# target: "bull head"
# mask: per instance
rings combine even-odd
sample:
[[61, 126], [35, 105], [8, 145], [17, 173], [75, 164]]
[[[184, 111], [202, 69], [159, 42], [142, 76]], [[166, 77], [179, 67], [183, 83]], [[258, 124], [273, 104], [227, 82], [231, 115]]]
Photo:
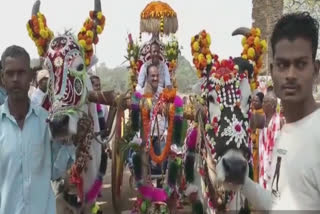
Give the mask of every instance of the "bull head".
[[[194, 57], [193, 61], [197, 69], [202, 81], [201, 89], [202, 87], [203, 96], [207, 102], [208, 114], [205, 122], [206, 126], [206, 138], [207, 150], [216, 163], [216, 170], [217, 180], [229, 184], [242, 184], [248, 172], [248, 163], [250, 156], [250, 151], [248, 143], [249, 137], [249, 124], [248, 117], [250, 102], [250, 98], [252, 91], [251, 83], [255, 81], [254, 79], [256, 75], [254, 59], [260, 59], [260, 55], [257, 54], [253, 60], [247, 59], [244, 57], [231, 58], [226, 60], [219, 60], [217, 55], [210, 54], [209, 46], [211, 41], [209, 35], [204, 31], [192, 38], [192, 53]], [[246, 38], [251, 36], [251, 30], [246, 28], [239, 28], [231, 35], [244, 35]]]
[[94, 11], [90, 11], [90, 18], [86, 20], [84, 26], [78, 34], [77, 38], [68, 31], [58, 36], [54, 36], [47, 26], [45, 18], [39, 11], [41, 2], [37, 0], [32, 9], [32, 18], [28, 23], [28, 28], [29, 34], [38, 48], [39, 55], [44, 58], [44, 67], [50, 72], [50, 79], [48, 85], [48, 92], [49, 100], [51, 105], [49, 111], [49, 123], [52, 134], [54, 138], [69, 138], [78, 132], [78, 120], [83, 117], [83, 113], [88, 111], [85, 104], [87, 100], [91, 84], [87, 75], [87, 70], [90, 65], [93, 54], [93, 42], [95, 45], [98, 41], [97, 34], [103, 31], [105, 19], [101, 12], [101, 4], [100, 0], [95, 0], [94, 5]]

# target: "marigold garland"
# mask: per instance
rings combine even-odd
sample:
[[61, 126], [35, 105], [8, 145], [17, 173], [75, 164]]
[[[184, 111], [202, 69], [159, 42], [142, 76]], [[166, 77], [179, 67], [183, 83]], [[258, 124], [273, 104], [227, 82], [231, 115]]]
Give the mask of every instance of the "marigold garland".
[[[141, 107], [141, 115], [142, 119], [143, 131], [144, 140], [146, 143], [146, 149], [150, 148], [149, 153], [153, 161], [157, 163], [161, 163], [169, 156], [170, 148], [172, 143], [174, 128], [176, 122], [175, 117], [181, 117], [181, 111], [176, 112], [176, 108], [183, 109], [180, 105], [183, 105], [178, 102], [174, 102], [177, 98], [175, 89], [164, 89], [160, 96], [158, 103], [154, 107], [152, 117], [150, 120], [150, 110], [152, 106], [151, 100], [152, 96], [151, 94], [146, 94], [142, 96], [145, 98], [145, 103]], [[164, 149], [161, 154], [162, 155], [157, 156], [154, 152], [152, 143], [148, 144], [151, 142], [150, 127], [151, 129], [151, 120], [154, 120], [155, 116], [158, 112], [160, 106], [164, 103], [171, 103], [169, 111], [169, 124], [167, 137], [166, 141], [166, 145]], [[148, 140], [150, 136], [150, 141]]]
[[50, 42], [54, 35], [52, 31], [47, 27], [46, 19], [44, 15], [38, 11], [37, 15], [32, 15], [32, 18], [28, 21], [27, 26], [27, 30], [30, 37], [35, 43], [37, 47], [38, 53], [40, 56], [44, 56], [48, 47], [49, 42]]
[[263, 55], [267, 50], [267, 44], [266, 40], [261, 40], [261, 30], [258, 28], [251, 28], [250, 33], [248, 36], [243, 37], [242, 42], [243, 50], [241, 54], [242, 59], [247, 59], [253, 62], [254, 70], [253, 79], [251, 83], [251, 89], [253, 90], [257, 88], [258, 84], [257, 77], [263, 65]]
[[197, 70], [197, 74], [199, 78], [205, 77], [206, 73], [204, 72], [208, 65], [211, 65], [213, 59], [217, 60], [217, 55], [215, 55], [211, 52], [209, 48], [211, 43], [211, 39], [210, 34], [203, 30], [202, 32], [192, 37], [191, 42], [191, 47], [193, 58], [193, 62]]
[[[87, 66], [90, 65], [91, 61], [91, 57], [93, 56], [93, 44], [97, 44], [99, 40], [97, 35], [96, 37], [95, 34], [100, 34], [103, 32], [105, 24], [105, 17], [100, 10], [99, 12], [96, 11], [90, 11], [89, 16], [90, 14], [90, 17], [86, 19], [86, 20], [78, 35], [78, 39], [79, 43], [83, 48], [85, 52], [85, 63]], [[96, 27], [94, 21], [96, 20], [97, 21], [97, 25]]]
[[163, 100], [165, 102], [174, 102], [176, 95], [176, 89], [172, 89], [164, 88], [161, 94], [160, 95], [160, 100]]

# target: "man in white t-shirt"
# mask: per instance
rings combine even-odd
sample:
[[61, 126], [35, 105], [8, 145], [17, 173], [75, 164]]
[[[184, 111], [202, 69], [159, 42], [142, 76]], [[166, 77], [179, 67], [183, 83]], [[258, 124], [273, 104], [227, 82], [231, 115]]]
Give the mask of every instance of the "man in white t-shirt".
[[155, 42], [151, 44], [150, 55], [151, 53], [151, 60], [143, 64], [139, 72], [138, 81], [138, 83], [136, 87], [136, 90], [142, 93], [142, 89], [146, 86], [147, 78], [147, 67], [151, 64], [153, 64], [157, 66], [159, 72], [158, 91], [160, 94], [164, 87], [166, 87], [170, 88], [172, 86], [169, 72], [168, 67], [165, 63], [160, 60], [160, 47], [158, 43]]
[[306, 12], [285, 15], [276, 23], [271, 39], [271, 45], [273, 53], [273, 62], [271, 65], [271, 74], [274, 84], [275, 93], [282, 101], [286, 122], [281, 131], [280, 136], [273, 150], [272, 165], [273, 173], [270, 181], [272, 191], [266, 191], [260, 185], [253, 182], [248, 178], [245, 182], [242, 188], [242, 192], [254, 208], [258, 210], [320, 210], [320, 159], [319, 155], [320, 147], [320, 133], [319, 129], [320, 119], [320, 111], [317, 106], [312, 93], [313, 83], [318, 76], [319, 68], [319, 64], [315, 60], [318, 44], [319, 23]]

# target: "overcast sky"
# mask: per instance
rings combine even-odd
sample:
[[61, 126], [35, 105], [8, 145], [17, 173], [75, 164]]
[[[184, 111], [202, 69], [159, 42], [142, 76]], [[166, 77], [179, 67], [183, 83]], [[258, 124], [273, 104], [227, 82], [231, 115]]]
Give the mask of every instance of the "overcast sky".
[[[238, 56], [241, 51], [241, 36], [232, 37], [231, 34], [234, 29], [241, 26], [251, 27], [252, 20], [251, 16], [252, 4], [252, 0], [162, 0], [168, 3], [177, 12], [179, 25], [178, 31], [176, 34], [181, 46], [183, 46], [182, 54], [191, 61], [190, 44], [191, 37], [203, 29], [205, 29], [211, 34], [212, 40], [211, 51], [216, 53], [221, 57]], [[132, 33], [135, 40], [139, 38], [139, 31], [140, 13], [151, 0], [101, 0], [103, 13], [106, 17], [106, 26], [96, 50], [99, 59], [99, 63], [105, 62], [107, 66], [111, 68], [120, 65], [125, 59], [127, 33]], [[38, 57], [36, 48], [27, 33], [26, 24], [31, 15], [31, 10], [34, 0], [1, 0], [0, 14], [1, 22], [0, 53], [2, 53], [7, 46], [14, 44], [22, 46], [27, 49], [33, 59]], [[89, 10], [93, 9], [93, 0], [41, 0], [41, 11], [45, 14], [49, 28], [56, 34], [70, 28], [72, 28], [76, 34], [88, 16]], [[142, 36], [143, 41], [147, 41], [149, 37], [147, 34]]]

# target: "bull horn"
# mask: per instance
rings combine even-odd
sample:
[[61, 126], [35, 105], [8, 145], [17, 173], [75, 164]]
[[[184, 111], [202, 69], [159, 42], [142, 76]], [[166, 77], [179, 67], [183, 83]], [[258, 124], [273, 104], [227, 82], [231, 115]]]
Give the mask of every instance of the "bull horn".
[[35, 2], [32, 8], [32, 12], [31, 16], [35, 15], [36, 17], [37, 15], [40, 10], [40, 0], [39, 0], [35, 1]]
[[101, 12], [102, 11], [101, 6], [101, 0], [95, 0], [94, 5], [94, 11], [99, 12]]
[[251, 31], [250, 30], [249, 28], [243, 27], [239, 27], [241, 28], [237, 28], [237, 29], [233, 31], [232, 36], [238, 35], [249, 36]]

